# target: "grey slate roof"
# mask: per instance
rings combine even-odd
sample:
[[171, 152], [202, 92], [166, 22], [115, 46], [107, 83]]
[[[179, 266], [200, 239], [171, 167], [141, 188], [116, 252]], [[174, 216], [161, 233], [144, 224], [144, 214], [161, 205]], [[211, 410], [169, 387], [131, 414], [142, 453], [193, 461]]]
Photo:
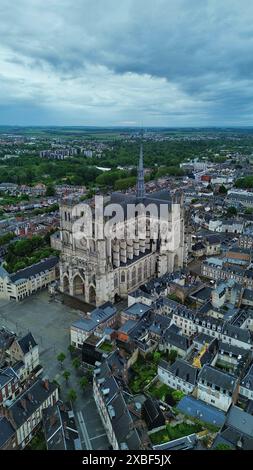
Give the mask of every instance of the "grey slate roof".
[[26, 354], [29, 352], [31, 346], [32, 349], [33, 348], [38, 345], [37, 344], [31, 332], [29, 332], [29, 333], [17, 341], [23, 353]]
[[236, 356], [238, 359], [238, 356], [247, 356], [249, 353], [249, 351], [245, 349], [232, 345], [228, 343], [222, 342], [220, 342], [219, 345], [219, 350], [220, 354], [223, 350], [223, 353], [228, 354], [232, 354], [232, 356]]
[[213, 444], [212, 448], [215, 448], [219, 444], [226, 444], [232, 448], [230, 449], [247, 450], [252, 450], [253, 448], [253, 437], [250, 437], [236, 430], [235, 428], [231, 427], [225, 427], [217, 436]]
[[244, 377], [241, 382], [241, 385], [252, 391], [253, 391], [253, 364], [252, 364]]
[[3, 386], [15, 379], [18, 379], [18, 377], [16, 373], [13, 369], [12, 367], [8, 367], [2, 370], [0, 368], [0, 388], [5, 387]]
[[6, 417], [0, 417], [0, 449], [7, 443], [9, 439], [15, 435], [15, 431], [13, 427], [9, 421]]
[[165, 361], [161, 361], [159, 365], [164, 368], [170, 372], [175, 376], [193, 385], [195, 385], [197, 378], [198, 373], [198, 369], [192, 366], [185, 361], [181, 359], [176, 359], [176, 360], [171, 366]]
[[50, 257], [37, 263], [31, 266], [16, 272], [17, 273], [11, 274], [9, 276], [12, 282], [15, 282], [24, 279], [28, 279], [41, 273], [51, 269], [57, 265], [58, 261], [58, 257], [54, 256]]
[[170, 317], [164, 315], [156, 314], [153, 319], [153, 321], [150, 327], [149, 328], [150, 332], [155, 333], [153, 334], [161, 335], [169, 326], [171, 321]]
[[205, 334], [201, 332], [202, 333], [196, 334], [198, 335], [194, 337], [194, 343], [198, 343], [204, 345], [205, 343], [209, 344], [215, 339], [212, 336]]
[[190, 345], [190, 341], [188, 337], [181, 334], [180, 333], [180, 329], [175, 325], [171, 325], [165, 332], [163, 337], [163, 341], [167, 344], [174, 346], [178, 348], [186, 351], [189, 347]]
[[[12, 414], [13, 419], [16, 424], [17, 428], [23, 425], [31, 415], [40, 407], [41, 403], [45, 402], [50, 395], [57, 389], [56, 385], [50, 382], [49, 383], [49, 390], [46, 389], [42, 381], [43, 380], [38, 380], [28, 389], [20, 395], [18, 399], [11, 405], [10, 410]], [[24, 409], [21, 403], [22, 398], [25, 400], [27, 410]], [[32, 397], [32, 401], [28, 397], [28, 393]]]
[[253, 301], [253, 290], [251, 289], [245, 288], [243, 294], [243, 299], [251, 301]]
[[128, 449], [133, 450], [139, 449], [141, 445], [140, 439], [136, 429], [133, 426], [133, 419], [130, 413], [123, 397], [122, 393], [119, 393], [110, 403], [114, 411], [115, 415], [111, 420], [113, 429], [117, 437], [118, 445], [126, 444]]
[[248, 343], [250, 344], [252, 341], [252, 337], [250, 331], [246, 329], [241, 328], [238, 326], [227, 323], [228, 324], [224, 325], [223, 332], [223, 334], [227, 335], [233, 338], [243, 342]]
[[58, 403], [53, 406], [44, 409], [42, 413], [43, 419], [43, 428], [48, 450], [81, 450], [80, 440], [79, 437], [73, 412], [71, 409], [66, 408], [66, 406], [60, 403]]
[[203, 380], [211, 384], [211, 385], [215, 385], [219, 387], [223, 390], [223, 389], [232, 393], [234, 391], [236, 384], [236, 377], [230, 374], [217, 369], [214, 367], [208, 365], [204, 365], [199, 374], [198, 378], [198, 382], [201, 382]]

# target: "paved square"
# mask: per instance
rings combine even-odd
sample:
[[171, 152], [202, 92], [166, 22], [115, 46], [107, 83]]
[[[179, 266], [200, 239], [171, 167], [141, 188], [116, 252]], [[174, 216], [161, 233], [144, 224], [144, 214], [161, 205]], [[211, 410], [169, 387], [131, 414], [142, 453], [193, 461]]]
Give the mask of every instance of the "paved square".
[[[92, 449], [108, 449], [109, 445], [93, 396], [92, 386], [88, 387], [84, 394], [81, 390], [79, 383], [80, 378], [73, 367], [68, 349], [70, 336], [69, 335], [69, 328], [71, 323], [82, 315], [81, 313], [55, 301], [49, 301], [47, 290], [25, 299], [19, 303], [6, 301], [0, 299], [0, 326], [5, 326], [16, 333], [25, 334], [30, 330], [33, 334], [39, 346], [40, 356], [40, 361], [44, 369], [44, 375], [47, 375], [52, 381], [55, 377], [61, 385], [61, 395], [63, 399], [67, 399], [68, 389], [73, 388], [77, 393], [77, 399], [74, 405], [74, 408], [83, 449], [91, 450]], [[62, 376], [62, 370], [57, 360], [57, 356], [60, 352], [64, 352], [66, 356], [64, 363], [64, 368], [71, 372], [68, 384], [66, 384]]]
[[59, 371], [59, 368], [56, 357], [62, 351], [66, 353], [69, 343], [69, 327], [72, 321], [79, 318], [79, 313], [60, 303], [49, 300], [48, 292], [44, 291], [33, 296], [29, 297], [18, 303], [0, 300], [0, 325], [6, 326], [16, 333], [26, 334], [30, 330], [38, 343], [39, 347], [41, 362], [49, 378], [52, 380]]

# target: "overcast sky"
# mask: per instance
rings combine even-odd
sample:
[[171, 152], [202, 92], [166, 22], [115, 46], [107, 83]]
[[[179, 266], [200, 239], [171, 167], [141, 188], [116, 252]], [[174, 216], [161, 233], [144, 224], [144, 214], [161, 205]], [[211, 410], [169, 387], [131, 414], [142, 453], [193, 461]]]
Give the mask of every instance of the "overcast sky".
[[95, 125], [110, 126], [117, 125], [170, 126], [253, 125], [253, 0], [42, 0], [0, 0], [0, 124], [39, 125]]

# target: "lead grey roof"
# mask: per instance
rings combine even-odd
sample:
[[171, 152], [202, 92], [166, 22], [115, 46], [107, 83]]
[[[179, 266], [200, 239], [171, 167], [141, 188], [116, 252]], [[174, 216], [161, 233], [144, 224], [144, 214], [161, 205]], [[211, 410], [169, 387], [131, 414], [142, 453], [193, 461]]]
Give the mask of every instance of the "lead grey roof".
[[139, 302], [135, 303], [126, 309], [125, 308], [125, 313], [136, 316], [137, 317], [141, 317], [146, 313], [151, 310], [151, 307]]
[[88, 318], [82, 318], [73, 322], [72, 325], [74, 327], [88, 332], [91, 331], [96, 328], [99, 324], [104, 322], [114, 315], [116, 313], [116, 309], [109, 301], [101, 306], [93, 310]]
[[238, 431], [249, 436], [249, 437], [253, 437], [253, 416], [248, 413], [244, 411], [240, 408], [236, 406], [232, 406], [229, 411], [227, 415], [226, 425], [230, 426], [234, 428]]

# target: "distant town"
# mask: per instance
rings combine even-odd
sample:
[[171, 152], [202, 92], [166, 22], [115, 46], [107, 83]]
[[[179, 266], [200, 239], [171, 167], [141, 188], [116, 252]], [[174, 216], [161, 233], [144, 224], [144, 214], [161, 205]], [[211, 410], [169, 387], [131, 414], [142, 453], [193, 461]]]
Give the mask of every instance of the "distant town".
[[[168, 129], [53, 127], [16, 127], [1, 126], [0, 131], [0, 449], [61, 450], [253, 450], [253, 130], [249, 128]], [[102, 196], [106, 204], [118, 204], [126, 215], [127, 204], [141, 204], [145, 215], [146, 237], [142, 238], [136, 230], [134, 240], [126, 236], [128, 220], [123, 220], [124, 235], [119, 240], [113, 234], [102, 239], [96, 236], [97, 221], [95, 208], [97, 196]], [[151, 234], [151, 205], [157, 209], [158, 219], [163, 205], [168, 207], [169, 236], [164, 237], [159, 225], [157, 240]], [[75, 238], [76, 208], [80, 208], [81, 226], [88, 223], [82, 213], [84, 204], [92, 210], [92, 237]], [[130, 222], [136, 227], [144, 214], [136, 211]]]

